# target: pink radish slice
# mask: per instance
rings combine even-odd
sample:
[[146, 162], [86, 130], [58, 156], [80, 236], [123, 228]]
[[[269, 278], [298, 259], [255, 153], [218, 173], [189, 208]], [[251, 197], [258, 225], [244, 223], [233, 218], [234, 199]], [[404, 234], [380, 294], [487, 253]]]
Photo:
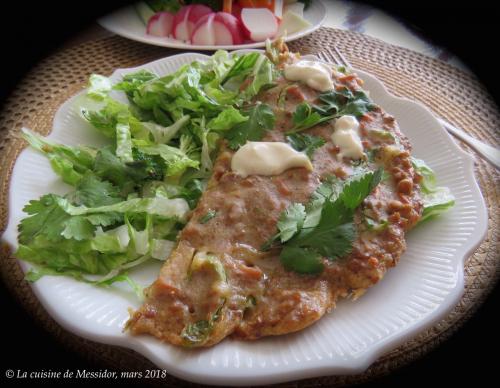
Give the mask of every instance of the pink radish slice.
[[168, 12], [158, 12], [151, 17], [148, 22], [146, 30], [147, 34], [160, 37], [166, 37], [171, 34], [174, 19], [174, 15]]
[[190, 9], [188, 17], [189, 21], [190, 21], [196, 24], [197, 21], [202, 17], [207, 14], [213, 13], [213, 10], [207, 6], [200, 4], [195, 4], [190, 6], [189, 5]]
[[271, 38], [275, 36], [278, 30], [278, 23], [274, 14], [268, 8], [243, 8], [241, 12], [241, 19], [244, 29], [252, 40], [256, 42], [263, 41], [268, 38]]
[[[244, 37], [242, 31], [242, 26], [240, 21], [236, 17], [231, 14], [224, 12], [219, 12], [215, 15], [214, 22], [215, 22], [216, 42], [218, 45], [235, 44], [242, 44], [244, 41]], [[232, 41], [228, 43], [228, 38], [227, 34], [224, 30], [228, 31]]]
[[213, 25], [216, 45], [231, 45], [236, 44], [233, 39], [231, 32], [226, 25], [221, 23], [217, 22], [214, 21]]
[[223, 12], [218, 12], [216, 15], [215, 13], [203, 16], [198, 22], [194, 28], [190, 43], [198, 45], [231, 45], [243, 43], [243, 39], [240, 22], [231, 14]]
[[188, 41], [190, 38], [195, 25], [203, 16], [212, 13], [212, 11], [209, 7], [199, 4], [182, 7], [179, 11], [175, 16], [174, 21], [173, 34], [175, 38], [179, 40]]
[[213, 20], [215, 16], [215, 12], [204, 16], [200, 19], [194, 28], [191, 38], [191, 43], [197, 45], [215, 45], [215, 32], [213, 26]]

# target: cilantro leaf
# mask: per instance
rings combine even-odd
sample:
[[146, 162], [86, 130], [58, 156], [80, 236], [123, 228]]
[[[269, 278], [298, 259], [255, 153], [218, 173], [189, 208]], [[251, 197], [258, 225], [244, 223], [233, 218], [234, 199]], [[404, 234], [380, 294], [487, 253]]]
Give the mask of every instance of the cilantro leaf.
[[282, 213], [278, 221], [277, 225], [280, 232], [280, 239], [282, 243], [283, 243], [289, 240], [302, 228], [306, 215], [305, 208], [303, 204], [297, 203], [293, 203]]
[[306, 134], [295, 133], [290, 135], [286, 137], [290, 144], [295, 150], [305, 152], [307, 156], [311, 159], [316, 149], [317, 149], [324, 145], [326, 142], [325, 140], [319, 137]]
[[380, 168], [374, 172], [370, 172], [357, 175], [354, 176], [349, 179], [343, 188], [342, 197], [344, 204], [350, 209], [356, 209], [361, 203], [380, 182], [383, 174], [384, 169]]
[[121, 201], [125, 199], [121, 196], [119, 188], [110, 182], [101, 180], [96, 175], [89, 173], [84, 176], [76, 187], [76, 191], [68, 197], [77, 205], [84, 205], [89, 207], [93, 207], [105, 205], [109, 205]]
[[68, 219], [65, 223], [65, 227], [61, 234], [63, 236], [67, 239], [74, 239], [78, 241], [89, 239], [91, 239], [94, 235], [95, 228], [93, 224], [83, 216], [75, 216]]
[[180, 198], [185, 198], [188, 203], [191, 209], [195, 208], [204, 190], [204, 186], [200, 179], [192, 179], [185, 184], [181, 191], [179, 195]]
[[318, 225], [310, 229], [304, 229], [295, 237], [289, 241], [289, 245], [302, 248], [309, 248], [313, 249], [320, 254], [330, 259], [344, 256], [350, 252], [352, 248], [352, 243], [356, 236], [353, 220], [353, 211], [345, 206], [340, 198], [334, 202], [327, 200], [323, 206], [321, 213], [321, 217]]
[[353, 115], [357, 117], [361, 116], [374, 108], [374, 105], [365, 93], [361, 91], [352, 92], [346, 88], [339, 91], [334, 90], [323, 93], [317, 97], [322, 104], [311, 105], [307, 102], [300, 103], [293, 114], [292, 119], [294, 125], [291, 130], [287, 132], [289, 134], [299, 132], [312, 127], [328, 120], [345, 115]]
[[149, 175], [143, 165], [138, 165], [136, 151], [133, 150], [134, 162], [126, 164], [124, 163], [115, 155], [110, 147], [105, 147], [98, 150], [94, 163], [94, 173], [103, 180], [107, 180], [111, 182], [122, 189], [132, 186], [137, 182], [146, 178]]
[[318, 111], [325, 115], [328, 114], [334, 114], [336, 118], [345, 115], [353, 115], [358, 117], [372, 110], [375, 106], [363, 91], [359, 91], [353, 92], [346, 88], [339, 91], [330, 91], [320, 94], [317, 98], [324, 104], [313, 107]]
[[344, 182], [335, 176], [333, 175], [325, 178], [325, 179], [318, 187], [315, 191], [312, 196], [313, 199], [317, 199], [323, 201], [326, 199], [335, 200], [340, 194], [343, 188]]
[[293, 203], [283, 212], [281, 214], [277, 224], [279, 232], [266, 241], [260, 248], [263, 252], [269, 250], [278, 239], [283, 243], [287, 241], [300, 231], [307, 216], [304, 205], [297, 203]]
[[321, 256], [313, 250], [305, 249], [294, 247], [285, 246], [280, 255], [280, 259], [285, 268], [302, 274], [317, 274], [322, 272], [324, 267], [321, 261]]
[[230, 130], [225, 133], [225, 137], [229, 140], [229, 147], [234, 150], [245, 144], [248, 141], [257, 141], [261, 140], [265, 132], [273, 128], [276, 119], [271, 107], [266, 104], [260, 103], [242, 112], [242, 113], [248, 116], [248, 120], [240, 123], [235, 126]]
[[331, 260], [342, 257], [350, 253], [356, 236], [356, 229], [354, 223], [354, 214], [356, 209], [378, 184], [381, 178], [383, 169], [372, 171], [360, 173], [353, 178], [343, 182], [336, 178], [332, 177], [319, 186], [306, 207], [296, 203], [289, 206], [281, 215], [277, 225], [279, 232], [265, 244], [265, 249], [280, 237], [283, 247], [280, 258], [285, 267], [300, 273], [317, 273], [322, 271], [321, 256]]
[[291, 130], [286, 133], [292, 134], [312, 127], [316, 125], [334, 118], [334, 115], [321, 116], [318, 112], [313, 110], [312, 106], [308, 102], [303, 102], [297, 106], [295, 111], [292, 116], [292, 121], [294, 125]]
[[364, 92], [358, 91], [353, 94], [353, 98], [343, 107], [342, 107], [338, 113], [339, 116], [346, 115], [352, 115], [356, 117], [359, 117], [372, 110], [374, 105], [368, 98]]
[[23, 219], [18, 226], [19, 234], [18, 240], [22, 244], [29, 244], [38, 235], [42, 234], [51, 240], [57, 240], [61, 235], [64, 229], [64, 222], [68, 219], [68, 215], [59, 205], [57, 201], [57, 195], [53, 194], [48, 194], [43, 196], [38, 200], [31, 200], [22, 210], [31, 216]]
[[109, 212], [105, 213], [102, 213], [87, 215], [86, 218], [92, 225], [99, 226], [99, 225], [105, 227], [113, 225], [118, 223], [123, 224], [124, 220], [123, 214], [116, 212]]

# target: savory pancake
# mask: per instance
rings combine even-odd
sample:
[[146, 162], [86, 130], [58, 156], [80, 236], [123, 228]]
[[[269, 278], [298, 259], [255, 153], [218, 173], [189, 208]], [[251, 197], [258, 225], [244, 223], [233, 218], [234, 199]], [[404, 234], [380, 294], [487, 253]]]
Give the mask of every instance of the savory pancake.
[[[405, 232], [417, 223], [422, 213], [419, 183], [421, 176], [414, 171], [410, 157], [411, 146], [393, 118], [373, 103], [369, 110], [357, 117], [362, 158], [352, 158], [331, 138], [342, 117], [336, 117], [300, 132], [321, 139], [325, 142], [312, 155], [313, 169], [292, 168], [275, 175], [249, 175], [245, 177], [232, 170], [231, 162], [235, 152], [223, 142], [207, 188], [178, 239], [177, 246], [164, 265], [157, 280], [147, 289], [145, 302], [133, 315], [128, 324], [131, 334], [150, 334], [164, 341], [181, 346], [211, 346], [230, 335], [243, 339], [255, 339], [269, 335], [280, 335], [300, 330], [312, 324], [333, 308], [339, 297], [358, 297], [383, 277], [388, 268], [395, 266], [405, 249]], [[281, 246], [273, 245], [267, 250], [263, 248], [276, 233], [278, 221], [285, 210], [294, 204], [308, 204], [318, 187], [332, 178], [345, 182], [357, 172], [361, 163], [368, 172], [382, 167], [384, 172], [382, 179], [354, 212], [355, 238], [349, 254], [333, 260], [325, 257], [321, 259], [323, 271], [316, 273], [306, 274], [286, 269], [280, 258]], [[266, 133], [262, 140], [268, 142], [286, 142], [286, 134], [295, 126], [291, 117], [301, 103], [317, 104], [320, 92], [303, 83], [280, 78], [273, 88], [260, 92], [255, 99], [272, 107], [276, 118], [274, 128]], [[362, 92], [362, 81], [354, 74], [343, 74], [332, 68], [333, 85], [336, 91]]]

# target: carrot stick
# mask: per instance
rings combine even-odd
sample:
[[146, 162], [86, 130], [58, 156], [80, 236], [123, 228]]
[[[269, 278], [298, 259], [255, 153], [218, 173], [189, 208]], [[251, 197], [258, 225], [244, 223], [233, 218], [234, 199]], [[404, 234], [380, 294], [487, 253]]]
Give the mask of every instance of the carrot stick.
[[223, 12], [232, 13], [232, 0], [223, 0]]

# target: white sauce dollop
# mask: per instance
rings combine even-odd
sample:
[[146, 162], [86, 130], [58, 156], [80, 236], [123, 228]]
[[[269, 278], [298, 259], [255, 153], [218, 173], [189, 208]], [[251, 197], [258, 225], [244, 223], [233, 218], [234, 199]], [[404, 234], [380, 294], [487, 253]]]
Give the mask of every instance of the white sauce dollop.
[[291, 168], [303, 167], [310, 171], [313, 169], [311, 162], [305, 154], [297, 151], [287, 144], [282, 142], [248, 142], [243, 146], [233, 155], [231, 163], [231, 169], [239, 175], [245, 177], [252, 175], [263, 175], [268, 176], [277, 175]]
[[364, 155], [362, 143], [358, 133], [359, 123], [355, 117], [350, 115], [344, 115], [336, 120], [334, 127], [335, 129], [331, 137], [334, 144], [341, 149], [337, 155], [339, 162], [344, 157], [355, 159], [361, 159]]
[[326, 64], [321, 62], [305, 60], [301, 60], [289, 65], [285, 65], [284, 75], [287, 80], [294, 81], [300, 81], [305, 83], [312, 88], [321, 92], [332, 90], [334, 86], [332, 79], [332, 69]]

